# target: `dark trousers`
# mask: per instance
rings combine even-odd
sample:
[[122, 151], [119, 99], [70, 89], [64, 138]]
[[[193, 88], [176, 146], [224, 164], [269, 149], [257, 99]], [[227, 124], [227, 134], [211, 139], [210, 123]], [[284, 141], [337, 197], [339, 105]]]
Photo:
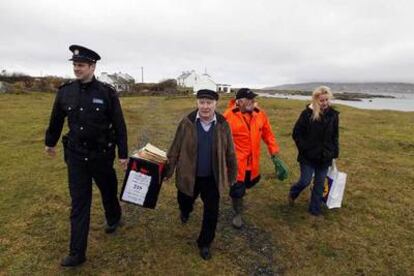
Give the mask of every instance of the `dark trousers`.
[[327, 175], [328, 167], [327, 165], [323, 166], [315, 166], [308, 164], [304, 163], [300, 163], [300, 169], [301, 173], [299, 181], [290, 188], [290, 194], [292, 198], [296, 199], [303, 190], [311, 183], [313, 175], [314, 173], [314, 185], [312, 191], [311, 199], [309, 207], [309, 212], [315, 215], [319, 215], [321, 212], [321, 207], [323, 195], [324, 183]]
[[246, 171], [245, 173], [245, 177], [244, 182], [238, 181], [231, 185], [229, 195], [234, 199], [236, 199], [243, 198], [245, 194], [247, 189], [253, 188], [260, 180], [260, 175], [254, 179], [250, 179], [251, 177], [251, 171]]
[[94, 180], [100, 191], [107, 224], [112, 225], [121, 219], [121, 210], [117, 196], [117, 180], [115, 171], [113, 167], [114, 158], [95, 158], [88, 160], [73, 153], [66, 151], [65, 155], [65, 159], [67, 163], [68, 170], [69, 188], [71, 199], [71, 211], [70, 215], [71, 227], [70, 250], [70, 254], [75, 254], [84, 255], [86, 252], [90, 220], [90, 210], [92, 198], [92, 179]]
[[194, 202], [200, 194], [200, 196], [204, 204], [203, 211], [203, 219], [202, 224], [201, 231], [197, 240], [198, 247], [209, 246], [214, 239], [215, 235], [219, 212], [219, 204], [220, 198], [218, 188], [215, 182], [213, 177], [197, 177], [196, 179], [193, 197], [187, 195], [179, 191], [178, 190], [177, 198], [180, 210], [183, 215], [188, 216], [193, 210]]

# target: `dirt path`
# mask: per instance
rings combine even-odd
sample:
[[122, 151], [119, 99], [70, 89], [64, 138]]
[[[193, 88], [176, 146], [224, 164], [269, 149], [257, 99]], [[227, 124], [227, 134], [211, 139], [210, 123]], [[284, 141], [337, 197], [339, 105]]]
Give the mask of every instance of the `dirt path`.
[[281, 275], [283, 270], [276, 264], [273, 261], [274, 254], [277, 254], [277, 246], [272, 243], [272, 238], [270, 233], [254, 225], [248, 220], [244, 220], [245, 224], [240, 230], [232, 228], [231, 222], [233, 215], [233, 210], [229, 204], [223, 204], [221, 208], [221, 213], [220, 222], [217, 229], [217, 234], [221, 236], [220, 240], [220, 244], [215, 245], [219, 248], [224, 251], [230, 252], [234, 257], [234, 261], [250, 275]]

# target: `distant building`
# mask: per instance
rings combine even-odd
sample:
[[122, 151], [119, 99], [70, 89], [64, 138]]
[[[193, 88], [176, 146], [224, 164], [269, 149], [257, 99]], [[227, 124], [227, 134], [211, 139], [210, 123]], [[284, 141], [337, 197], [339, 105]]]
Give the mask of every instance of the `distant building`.
[[128, 74], [119, 72], [119, 73], [110, 74], [106, 72], [102, 72], [98, 77], [98, 80], [105, 82], [115, 87], [115, 88], [118, 92], [123, 91], [129, 91], [135, 82], [134, 78]]
[[194, 70], [189, 71], [184, 71], [181, 75], [177, 77], [177, 85], [183, 87], [188, 87], [193, 88], [194, 93], [201, 89], [208, 89], [219, 92], [223, 92], [230, 93], [230, 85], [224, 84], [217, 84], [207, 72], [203, 74], [199, 74]]
[[194, 87], [195, 84], [197, 80], [198, 75], [194, 70], [190, 71], [185, 71], [178, 77], [177, 78], [177, 85], [183, 87]]
[[202, 89], [207, 89], [215, 91], [217, 91], [217, 87], [215, 82], [212, 80], [211, 76], [206, 73], [203, 74], [198, 76], [197, 77], [196, 81], [193, 87], [193, 91], [195, 92]]
[[7, 90], [6, 84], [4, 82], [0, 81], [0, 93], [5, 93]]
[[231, 85], [227, 84], [217, 84], [217, 92], [230, 93], [231, 91]]

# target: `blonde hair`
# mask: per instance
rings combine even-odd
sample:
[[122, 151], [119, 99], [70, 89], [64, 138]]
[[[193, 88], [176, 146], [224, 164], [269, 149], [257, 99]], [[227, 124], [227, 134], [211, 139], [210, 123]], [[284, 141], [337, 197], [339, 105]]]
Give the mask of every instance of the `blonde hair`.
[[330, 88], [326, 86], [319, 86], [313, 91], [312, 96], [312, 104], [311, 104], [313, 111], [312, 116], [312, 120], [316, 121], [319, 120], [320, 120], [321, 110], [319, 102], [319, 97], [322, 95], [328, 95], [328, 99], [334, 98]]

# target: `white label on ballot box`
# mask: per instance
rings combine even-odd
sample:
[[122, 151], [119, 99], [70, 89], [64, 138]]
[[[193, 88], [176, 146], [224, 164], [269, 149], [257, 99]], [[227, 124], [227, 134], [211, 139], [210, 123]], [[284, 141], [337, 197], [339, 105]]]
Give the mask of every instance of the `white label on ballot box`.
[[122, 198], [123, 200], [137, 204], [142, 205], [144, 204], [145, 198], [147, 194], [149, 186], [150, 186], [151, 176], [150, 176], [131, 170], [129, 174]]

